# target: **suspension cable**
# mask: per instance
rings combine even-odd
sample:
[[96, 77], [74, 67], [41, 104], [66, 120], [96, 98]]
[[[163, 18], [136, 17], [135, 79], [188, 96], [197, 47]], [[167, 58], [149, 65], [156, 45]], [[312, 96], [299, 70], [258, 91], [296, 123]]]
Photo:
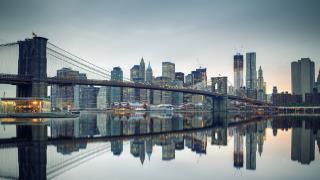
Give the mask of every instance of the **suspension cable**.
[[[96, 69], [94, 69], [94, 68], [80, 62], [79, 62], [76, 60], [69, 57], [54, 50], [50, 48], [46, 48], [50, 51], [52, 51], [52, 52], [57, 54], [72, 61], [85, 67], [89, 69], [93, 69], [91, 70], [98, 72], [107, 76], [108, 74], [100, 70]], [[78, 64], [77, 68], [79, 66]]]
[[95, 74], [104, 78], [106, 78], [106, 75], [108, 78], [108, 74], [101, 74], [90, 69], [86, 69], [71, 62], [66, 61], [62, 58], [52, 54], [48, 52], [48, 56], [49, 55], [61, 61], [68, 63], [81, 69], [89, 72]]

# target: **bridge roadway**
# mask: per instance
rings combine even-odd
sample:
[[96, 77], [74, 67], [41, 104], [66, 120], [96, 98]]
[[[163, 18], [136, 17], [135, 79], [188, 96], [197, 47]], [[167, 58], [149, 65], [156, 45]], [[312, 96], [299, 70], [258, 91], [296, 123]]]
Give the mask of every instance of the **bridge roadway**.
[[6, 74], [0, 73], [0, 84], [9, 84], [13, 85], [26, 84], [30, 84], [33, 82], [44, 82], [50, 85], [90, 85], [99, 86], [122, 87], [133, 88], [146, 89], [164, 91], [178, 92], [191, 94], [198, 95], [208, 96], [213, 98], [217, 98], [217, 99], [226, 97], [227, 99], [243, 102], [245, 102], [256, 105], [262, 105], [271, 106], [271, 103], [262, 102], [254, 99], [241, 97], [232, 95], [225, 95], [218, 93], [207, 91], [199, 90], [184, 88], [178, 88], [166, 86], [161, 86], [148, 84], [128, 82], [118, 81], [105, 80], [83, 79], [85, 80], [79, 79], [73, 79], [52, 77], [48, 77], [44, 79], [35, 79], [31, 76], [27, 76], [11, 74]]

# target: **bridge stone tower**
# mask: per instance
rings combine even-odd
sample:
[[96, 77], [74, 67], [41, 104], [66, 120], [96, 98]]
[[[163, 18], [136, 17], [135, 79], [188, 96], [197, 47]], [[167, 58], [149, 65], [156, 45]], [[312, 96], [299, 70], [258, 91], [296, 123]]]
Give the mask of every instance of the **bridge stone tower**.
[[213, 106], [214, 111], [217, 112], [226, 112], [227, 110], [227, 90], [227, 77], [213, 77], [211, 78], [212, 86], [212, 92], [220, 93], [220, 94], [224, 95], [224, 96], [217, 98], [212, 98]]
[[35, 97], [42, 98], [47, 96], [47, 84], [41, 80], [47, 77], [47, 60], [46, 55], [47, 39], [42, 37], [34, 37], [31, 39], [27, 39], [23, 41], [18, 41], [19, 47], [18, 72], [18, 75], [31, 76], [32, 78], [32, 84], [19, 85], [17, 86], [16, 97]]

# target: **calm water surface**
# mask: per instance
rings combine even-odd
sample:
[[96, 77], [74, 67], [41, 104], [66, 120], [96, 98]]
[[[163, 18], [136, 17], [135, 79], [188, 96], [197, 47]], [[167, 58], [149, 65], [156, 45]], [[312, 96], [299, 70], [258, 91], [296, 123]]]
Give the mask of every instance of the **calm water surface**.
[[1, 119], [0, 130], [0, 179], [117, 179], [209, 179], [318, 179], [320, 174], [320, 161], [319, 157], [320, 137], [320, 117], [292, 116], [262, 117], [239, 115], [203, 113], [142, 113], [128, 114], [94, 113], [82, 112], [79, 118], [67, 119]]

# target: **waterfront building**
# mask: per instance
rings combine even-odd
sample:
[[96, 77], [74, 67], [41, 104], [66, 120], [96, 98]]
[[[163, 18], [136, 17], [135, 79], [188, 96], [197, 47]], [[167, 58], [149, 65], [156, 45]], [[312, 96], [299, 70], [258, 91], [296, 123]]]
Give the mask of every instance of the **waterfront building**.
[[301, 58], [301, 60], [295, 61], [291, 63], [291, 78], [292, 94], [297, 95], [302, 95], [303, 102], [304, 100], [305, 102], [305, 94], [307, 93], [311, 93], [314, 87], [315, 79], [315, 66], [314, 62], [309, 59], [311, 58]]
[[238, 53], [235, 55], [234, 56], [234, 87], [235, 91], [240, 90], [241, 87], [243, 87], [243, 55], [242, 55]]
[[100, 109], [105, 109], [110, 108], [111, 96], [111, 89], [112, 88], [108, 87], [103, 86], [105, 87], [100, 87], [97, 97], [97, 108]]
[[[79, 108], [80, 104], [80, 88], [83, 87], [78, 85], [74, 86], [65, 86], [53, 85], [51, 89], [51, 104], [53, 109], [56, 110], [69, 110], [75, 108]], [[57, 69], [57, 73], [56, 77], [58, 78], [79, 79], [85, 79], [87, 78], [85, 74], [79, 73], [79, 71], [75, 71], [69, 68], [63, 68], [58, 70]]]
[[[162, 91], [154, 90], [153, 93], [153, 104], [171, 104], [172, 102], [172, 92], [166, 91]], [[172, 80], [168, 77], [159, 76], [161, 77], [155, 77], [154, 84], [157, 85], [162, 86], [169, 85], [169, 84], [171, 81]]]
[[169, 78], [170, 80], [174, 80], [175, 78], [175, 64], [170, 62], [162, 62], [162, 76], [165, 77]]
[[314, 90], [312, 93], [306, 93], [305, 96], [305, 103], [303, 103], [307, 106], [320, 106], [320, 92], [318, 92], [318, 91], [315, 87]]
[[80, 88], [80, 103], [79, 108], [84, 109], [90, 108], [89, 109], [97, 108], [97, 98], [99, 90], [99, 88], [98, 87], [90, 86], [84, 86]]
[[1, 98], [2, 113], [36, 113], [51, 112], [51, 106], [50, 99], [46, 98], [34, 98], [30, 97], [23, 98], [25, 97], [21, 97], [17, 98]]
[[[170, 93], [172, 94], [172, 104], [175, 105], [179, 105], [183, 104], [183, 93], [179, 92], [174, 92]], [[183, 81], [177, 80], [175, 80], [173, 81], [169, 84], [178, 88], [182, 88], [183, 86]], [[183, 75], [182, 77], [184, 77]]]
[[272, 96], [272, 101], [273, 105], [278, 106], [284, 106], [297, 105], [301, 105], [302, 103], [302, 95], [292, 94], [291, 94], [287, 92], [284, 92], [280, 93], [273, 93]]

